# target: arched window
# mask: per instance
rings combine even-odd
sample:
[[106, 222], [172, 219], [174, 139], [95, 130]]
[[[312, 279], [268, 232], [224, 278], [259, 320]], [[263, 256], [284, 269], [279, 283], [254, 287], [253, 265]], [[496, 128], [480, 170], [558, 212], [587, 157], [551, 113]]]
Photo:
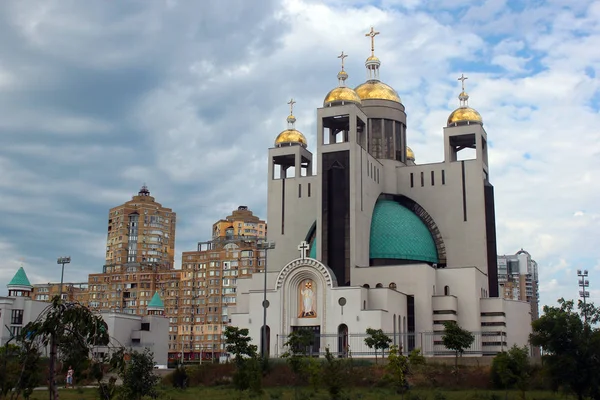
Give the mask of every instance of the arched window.
[[343, 324], [342, 324], [338, 326], [338, 357], [344, 357], [344, 358], [348, 356], [349, 347], [348, 340], [348, 329], [347, 325]]
[[450, 295], [450, 291], [449, 286], [446, 285], [444, 288], [444, 294], [445, 296], [449, 296]]
[[365, 284], [364, 283], [363, 288], [365, 288], [369, 289], [370, 287], [370, 285], [369, 284]]
[[396, 289], [397, 287], [396, 283], [392, 282], [389, 284], [389, 288], [392, 289]]
[[381, 288], [384, 286], [380, 283], [377, 283], [376, 286], [376, 288]]

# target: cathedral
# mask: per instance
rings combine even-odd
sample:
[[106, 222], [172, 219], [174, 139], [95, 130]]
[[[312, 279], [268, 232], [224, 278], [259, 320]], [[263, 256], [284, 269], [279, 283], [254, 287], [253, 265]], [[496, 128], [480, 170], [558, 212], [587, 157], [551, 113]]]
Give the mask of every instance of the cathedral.
[[[270, 357], [280, 356], [285, 350], [286, 336], [296, 330], [306, 329], [314, 333], [311, 353], [323, 356], [326, 348], [340, 356], [372, 357], [374, 353], [364, 342], [366, 328], [382, 329], [406, 353], [418, 347], [426, 357], [454, 354], [442, 345], [444, 322], [453, 321], [473, 333], [475, 340], [465, 354], [471, 356], [493, 355], [513, 345], [527, 345], [531, 326], [530, 306], [526, 303], [499, 298], [494, 207], [494, 189], [489, 180], [487, 135], [481, 115], [469, 106], [463, 74], [459, 107], [450, 114], [443, 130], [444, 160], [436, 163], [419, 164], [407, 143], [407, 119], [404, 106], [397, 92], [379, 78], [381, 62], [374, 52], [375, 31], [370, 28], [371, 52], [365, 63], [368, 79], [353, 89], [347, 85], [348, 75], [344, 68], [345, 53], [340, 54], [342, 67], [337, 76], [339, 85], [326, 94], [322, 107], [317, 109], [317, 134], [316, 155], [308, 151], [306, 137], [296, 129], [291, 99], [288, 129], [281, 132], [268, 152], [268, 242], [272, 243], [264, 272], [238, 281], [237, 307], [230, 313], [231, 325], [248, 328], [255, 343]], [[464, 159], [459, 152], [470, 148], [474, 158]], [[317, 158], [315, 175], [313, 168], [313, 156]]]

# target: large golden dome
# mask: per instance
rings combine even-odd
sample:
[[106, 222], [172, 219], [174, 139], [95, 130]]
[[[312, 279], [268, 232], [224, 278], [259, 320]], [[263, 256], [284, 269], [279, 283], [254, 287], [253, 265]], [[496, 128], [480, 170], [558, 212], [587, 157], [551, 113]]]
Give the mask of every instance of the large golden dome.
[[345, 87], [337, 87], [330, 91], [326, 96], [322, 105], [326, 106], [330, 104], [339, 103], [352, 103], [361, 104], [361, 99], [353, 89], [343, 86]]
[[415, 155], [413, 151], [410, 147], [407, 146], [406, 149], [406, 159], [411, 161], [415, 161]]
[[396, 102], [401, 103], [401, 99], [397, 93], [393, 88], [382, 82], [378, 80], [369, 80], [354, 89], [357, 94], [361, 100], [368, 100], [373, 99], [384, 100], [388, 100]]
[[302, 133], [295, 129], [286, 129], [280, 133], [277, 137], [275, 141], [275, 146], [280, 147], [288, 145], [300, 145], [307, 148], [307, 141], [305, 137]]
[[470, 107], [465, 106], [461, 106], [452, 112], [448, 118], [447, 122], [447, 126], [460, 125], [470, 123], [483, 124], [482, 118], [480, 114], [474, 109]]

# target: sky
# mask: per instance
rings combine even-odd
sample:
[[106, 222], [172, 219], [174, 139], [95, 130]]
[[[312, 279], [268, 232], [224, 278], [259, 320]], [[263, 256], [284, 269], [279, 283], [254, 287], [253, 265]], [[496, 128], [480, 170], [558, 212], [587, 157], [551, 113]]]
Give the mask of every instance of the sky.
[[180, 266], [181, 252], [194, 250], [197, 242], [210, 239], [211, 224], [243, 204], [262, 217], [266, 217], [267, 150], [286, 125], [289, 98], [295, 98], [296, 127], [307, 136], [310, 150], [315, 151], [316, 113], [328, 91], [336, 86], [340, 52], [345, 51], [349, 85], [358, 85], [366, 79], [364, 61], [369, 55], [370, 40], [363, 35], [373, 26], [382, 34], [376, 37], [376, 55], [382, 60], [380, 79], [397, 90], [408, 113], [407, 138], [419, 164], [443, 160], [443, 127], [450, 112], [458, 106], [459, 76], [464, 73], [471, 106], [481, 112], [489, 142], [490, 179], [495, 186], [498, 254], [513, 254], [524, 247], [539, 264], [541, 304], [554, 304], [557, 298], [578, 296], [576, 269], [589, 269], [592, 300], [600, 301], [600, 247], [597, 241], [600, 225], [600, 114], [600, 2], [588, 0], [509, 1], [503, 0], [295, 0], [145, 1], [9, 0], [0, 2], [0, 294], [22, 264], [33, 284], [61, 280], [56, 257], [70, 255], [73, 262], [66, 267], [65, 282], [86, 282], [88, 273], [101, 272], [104, 259], [108, 209], [129, 200], [145, 182], [156, 200], [177, 212], [176, 266]]

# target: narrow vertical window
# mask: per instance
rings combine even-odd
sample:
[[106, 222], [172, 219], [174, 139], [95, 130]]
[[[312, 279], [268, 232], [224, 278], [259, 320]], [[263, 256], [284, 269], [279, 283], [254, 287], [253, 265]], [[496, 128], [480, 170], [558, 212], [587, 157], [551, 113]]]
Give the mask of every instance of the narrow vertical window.
[[410, 173], [410, 186], [411, 188], [414, 187], [414, 174], [412, 173]]
[[442, 185], [445, 185], [445, 170], [442, 170], [441, 173]]
[[311, 197], [311, 183], [308, 183], [308, 194], [307, 192], [308, 197]]
[[420, 173], [421, 187], [425, 186], [424, 185], [424, 172], [422, 172]]
[[298, 196], [300, 199], [301, 195], [301, 184], [299, 184], [298, 187]]
[[431, 174], [431, 185], [434, 186], [435, 184], [435, 173], [432, 169]]

